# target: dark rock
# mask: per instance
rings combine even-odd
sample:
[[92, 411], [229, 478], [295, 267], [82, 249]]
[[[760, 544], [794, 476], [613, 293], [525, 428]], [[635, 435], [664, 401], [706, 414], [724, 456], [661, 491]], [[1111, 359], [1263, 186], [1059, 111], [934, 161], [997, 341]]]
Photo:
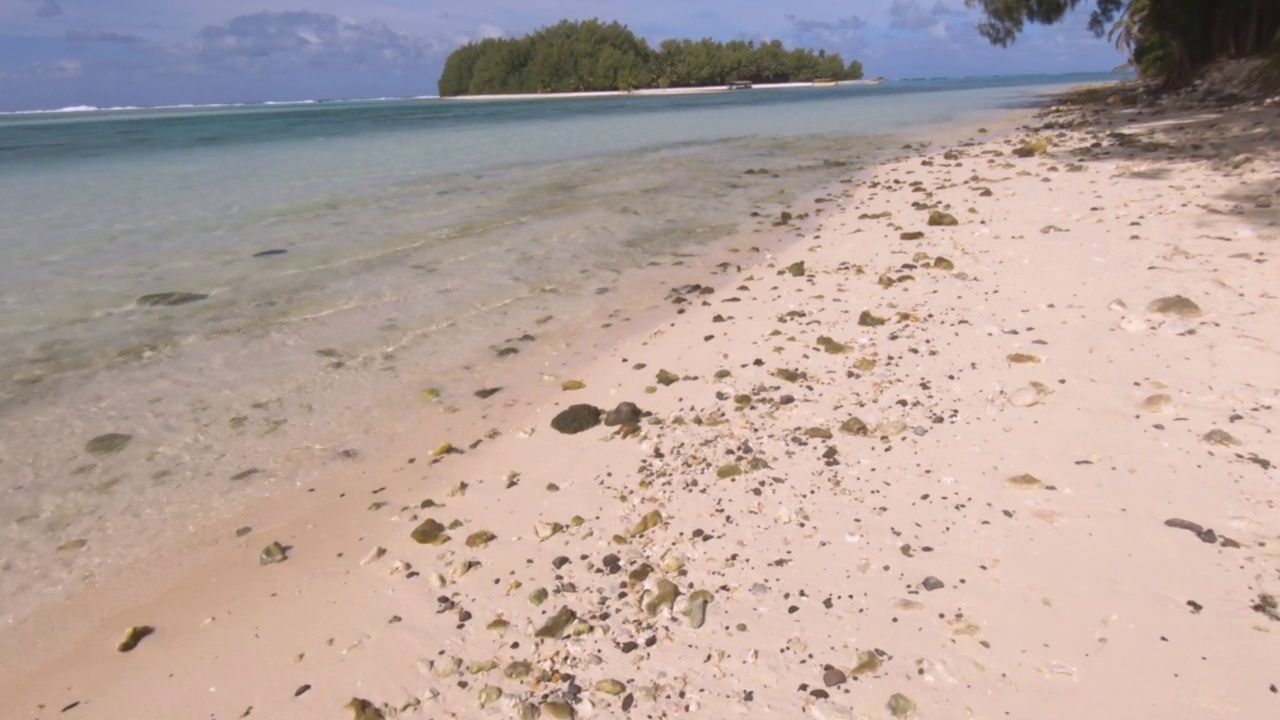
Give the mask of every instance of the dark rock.
[[623, 402], [618, 404], [615, 408], [607, 413], [604, 419], [604, 425], [611, 427], [626, 424], [639, 423], [644, 415], [643, 411], [636, 405], [630, 402]]
[[271, 249], [269, 250], [261, 251], [253, 254], [252, 257], [256, 258], [280, 256], [286, 254], [288, 251], [284, 249]]
[[136, 304], [143, 306], [178, 306], [207, 299], [209, 295], [205, 294], [185, 292], [164, 292], [145, 295], [137, 299]]
[[845, 683], [848, 679], [845, 673], [837, 668], [833, 667], [829, 667], [824, 671], [823, 680], [825, 687], [833, 687]]
[[672, 372], [662, 369], [656, 374], [656, 379], [658, 383], [664, 386], [669, 386], [679, 381], [679, 376]]
[[933, 576], [929, 576], [924, 579], [921, 586], [927, 591], [935, 591], [943, 588], [944, 584], [941, 580]]
[[488, 388], [475, 391], [474, 395], [481, 399], [486, 399], [501, 391], [504, 388], [498, 387]]
[[132, 439], [132, 435], [117, 433], [110, 433], [95, 437], [86, 443], [85, 447], [85, 451], [94, 455], [104, 455], [113, 454], [123, 449]]
[[935, 210], [930, 212], [930, 214], [927, 225], [932, 226], [955, 226], [959, 224], [958, 220], [953, 215], [941, 211]]
[[261, 565], [266, 565], [280, 563], [288, 559], [286, 548], [278, 542], [273, 542], [261, 551], [259, 559]]
[[902, 232], [899, 239], [908, 241], [913, 240], [919, 240], [924, 238], [924, 231], [912, 231], [910, 232]]
[[806, 271], [804, 261], [799, 261], [788, 266], [786, 270], [788, 273], [795, 277], [801, 277], [805, 275]]
[[587, 404], [575, 404], [555, 416], [551, 422], [551, 427], [564, 434], [576, 434], [590, 429], [600, 424], [602, 411], [600, 408]]

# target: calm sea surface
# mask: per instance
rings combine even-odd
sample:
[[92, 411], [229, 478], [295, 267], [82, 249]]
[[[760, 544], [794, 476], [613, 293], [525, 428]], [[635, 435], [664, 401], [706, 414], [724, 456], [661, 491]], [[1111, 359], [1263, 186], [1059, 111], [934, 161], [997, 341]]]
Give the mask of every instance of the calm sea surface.
[[[775, 213], [788, 201], [855, 173], [885, 148], [994, 119], [1067, 84], [1112, 79], [1084, 75], [936, 81], [696, 95], [514, 101], [390, 101], [0, 115], [0, 597], [9, 620], [184, 530], [225, 516], [282, 482], [292, 484], [330, 461], [347, 445], [367, 447], [383, 432], [421, 414], [425, 387], [467, 387], [492, 372], [494, 349], [552, 315], [540, 332], [570, 336], [573, 323], [587, 323], [623, 273], [676, 260], [740, 229], [750, 212]], [[141, 296], [174, 291], [208, 296], [180, 306], [141, 306]], [[85, 443], [108, 432], [132, 436], [118, 453], [93, 454]]]

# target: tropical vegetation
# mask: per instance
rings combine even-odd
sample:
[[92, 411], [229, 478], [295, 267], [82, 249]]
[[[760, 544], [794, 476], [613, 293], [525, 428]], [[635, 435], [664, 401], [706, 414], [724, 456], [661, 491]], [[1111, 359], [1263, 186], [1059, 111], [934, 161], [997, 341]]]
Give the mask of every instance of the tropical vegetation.
[[1052, 24], [1060, 21], [1068, 11], [1083, 5], [1093, 5], [1088, 26], [1097, 36], [1108, 35], [1122, 49], [1128, 52], [1134, 65], [1142, 75], [1159, 80], [1167, 87], [1177, 87], [1190, 82], [1198, 71], [1214, 61], [1269, 55], [1273, 68], [1280, 66], [1280, 0], [966, 0], [967, 6], [981, 9], [986, 16], [979, 26], [980, 32], [994, 44], [1008, 46], [1021, 33], [1026, 23]]
[[448, 56], [439, 81], [440, 96], [630, 90], [649, 88], [713, 86], [736, 82], [769, 83], [861, 79], [863, 66], [856, 60], [846, 63], [839, 53], [785, 48], [780, 41], [759, 42], [738, 40], [721, 42], [708, 38], [697, 40], [663, 40], [656, 51], [623, 24], [566, 20], [519, 38], [491, 38], [463, 45]]

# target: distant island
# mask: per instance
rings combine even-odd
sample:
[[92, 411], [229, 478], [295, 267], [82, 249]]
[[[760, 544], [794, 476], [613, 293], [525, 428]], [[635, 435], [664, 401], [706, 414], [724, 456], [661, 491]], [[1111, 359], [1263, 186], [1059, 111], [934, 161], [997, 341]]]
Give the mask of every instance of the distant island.
[[862, 79], [862, 64], [855, 59], [846, 64], [840, 54], [796, 48], [788, 51], [778, 40], [757, 44], [752, 41], [734, 40], [723, 43], [709, 38], [698, 40], [663, 40], [656, 51], [623, 24], [595, 21], [563, 21], [520, 38], [487, 39], [460, 46], [447, 57], [439, 83], [440, 97], [642, 90], [660, 88], [680, 88], [821, 81], [830, 82]]

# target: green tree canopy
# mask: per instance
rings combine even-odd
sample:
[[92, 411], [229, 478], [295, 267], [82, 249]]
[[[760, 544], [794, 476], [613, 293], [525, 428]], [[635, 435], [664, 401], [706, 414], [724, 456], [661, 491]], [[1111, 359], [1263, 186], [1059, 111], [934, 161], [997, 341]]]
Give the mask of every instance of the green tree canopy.
[[460, 46], [448, 57], [438, 83], [441, 96], [643, 89], [653, 87], [684, 87], [721, 85], [734, 81], [769, 83], [823, 79], [846, 80], [862, 78], [862, 63], [852, 60], [847, 65], [839, 53], [785, 48], [779, 40], [762, 43], [738, 40], [722, 43], [709, 38], [698, 40], [663, 40], [656, 51], [618, 22], [605, 24], [595, 19], [579, 22], [565, 20], [520, 38], [488, 39]]
[[1160, 79], [1170, 88], [1187, 83], [1200, 68], [1216, 60], [1242, 58], [1269, 52], [1280, 54], [1280, 0], [966, 0], [967, 6], [981, 9], [985, 16], [978, 30], [995, 45], [1008, 46], [1021, 33], [1027, 23], [1053, 24], [1059, 21], [1070, 11], [1082, 5], [1091, 6], [1089, 28], [1099, 36], [1109, 33], [1118, 46], [1128, 51], [1134, 64], [1144, 75]]

